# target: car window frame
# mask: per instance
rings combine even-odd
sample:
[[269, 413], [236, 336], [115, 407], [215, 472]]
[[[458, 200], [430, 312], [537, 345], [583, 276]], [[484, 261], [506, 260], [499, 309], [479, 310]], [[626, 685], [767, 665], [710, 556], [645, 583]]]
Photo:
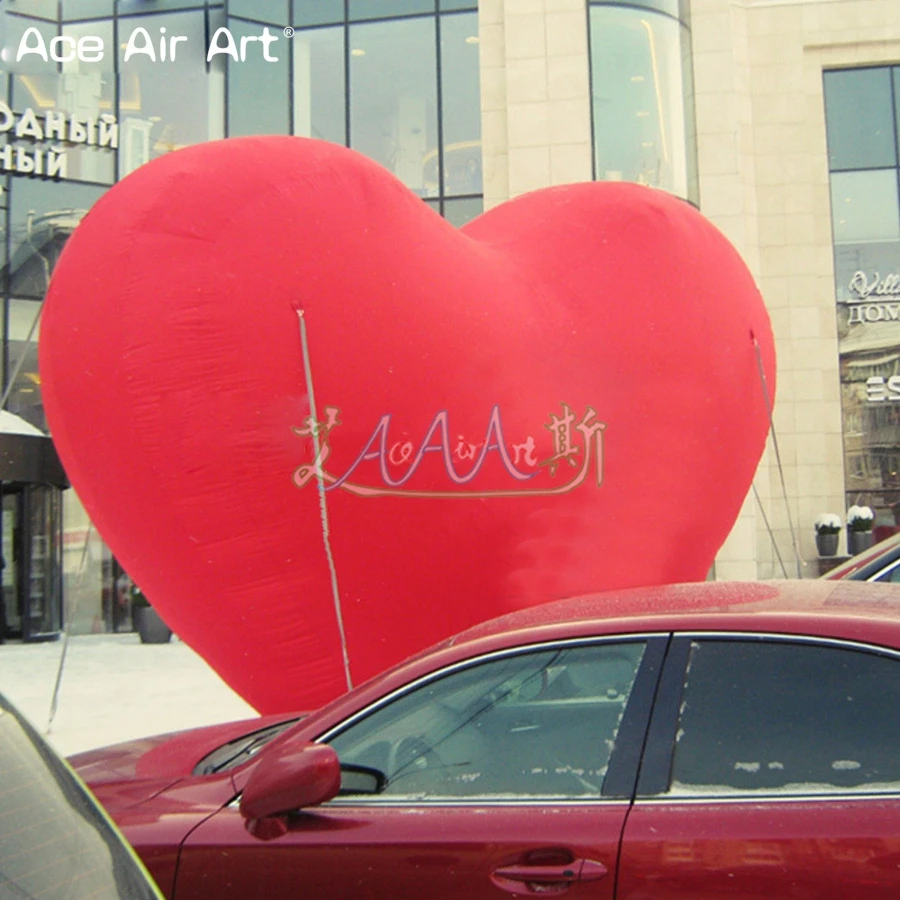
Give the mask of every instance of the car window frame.
[[889, 583], [895, 583], [892, 578], [885, 577], [890, 576], [900, 565], [900, 556], [897, 558], [885, 564], [879, 569], [866, 576], [864, 580], [868, 582], [881, 582], [886, 581]]
[[626, 703], [599, 796], [564, 798], [474, 796], [470, 798], [425, 797], [421, 798], [398, 797], [394, 799], [365, 794], [337, 796], [322, 807], [342, 807], [491, 806], [601, 803], [634, 799], [640, 763], [643, 754], [658, 684], [672, 632], [639, 632], [624, 634], [593, 636], [543, 641], [480, 654], [440, 668], [426, 674], [366, 705], [315, 738], [316, 743], [327, 743], [366, 717], [434, 681], [482, 664], [513, 656], [587, 646], [645, 642], [645, 648]]
[[900, 650], [863, 641], [812, 635], [767, 632], [710, 630], [674, 633], [659, 681], [656, 701], [647, 734], [647, 748], [641, 761], [635, 796], [636, 800], [673, 804], [746, 802], [751, 803], [788, 802], [834, 802], [844, 800], [851, 802], [867, 799], [900, 799], [900, 789], [874, 791], [863, 788], [850, 789], [839, 787], [811, 792], [794, 792], [788, 793], [760, 790], [749, 790], [715, 794], [702, 792], [670, 794], [677, 737], [692, 642], [708, 640], [802, 644], [863, 652], [888, 657], [900, 661]]

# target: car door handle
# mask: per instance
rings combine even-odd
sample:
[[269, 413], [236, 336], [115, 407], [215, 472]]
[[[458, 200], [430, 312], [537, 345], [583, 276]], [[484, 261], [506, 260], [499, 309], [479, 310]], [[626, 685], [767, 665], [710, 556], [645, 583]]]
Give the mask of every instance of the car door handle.
[[499, 887], [512, 893], [532, 893], [527, 884], [556, 885], [564, 891], [566, 885], [582, 881], [593, 881], [604, 877], [608, 872], [607, 867], [598, 861], [587, 859], [577, 859], [564, 865], [530, 865], [526, 864], [506, 866], [495, 869], [492, 874], [492, 881]]

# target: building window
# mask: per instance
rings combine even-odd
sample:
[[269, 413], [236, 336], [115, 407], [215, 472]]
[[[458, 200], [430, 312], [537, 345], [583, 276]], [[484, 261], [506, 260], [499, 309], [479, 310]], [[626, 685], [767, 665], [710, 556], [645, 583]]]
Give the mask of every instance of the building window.
[[[172, 150], [230, 135], [291, 134], [326, 140], [364, 152], [389, 169], [435, 211], [459, 227], [482, 212], [481, 131], [477, 0], [19, 0], [0, 4], [0, 99], [9, 109], [2, 112], [0, 139], [0, 312], [3, 333], [1, 373], [6, 408], [46, 431], [36, 347], [41, 305], [53, 267], [74, 227], [108, 187], [145, 163]], [[92, 630], [100, 620], [112, 631], [121, 623], [113, 604], [115, 567], [106, 548], [82, 554], [90, 532], [88, 516], [72, 492], [65, 502], [65, 590], [79, 610], [75, 631]], [[14, 62], [25, 33], [64, 54], [65, 61], [31, 53]], [[244, 60], [206, 52], [214, 35], [225, 26]], [[33, 596], [43, 629], [59, 627], [58, 618], [35, 588]], [[73, 50], [83, 38], [103, 46], [102, 62], [80, 58]], [[0, 528], [10, 530], [15, 512], [4, 497]], [[274, 38], [267, 60], [260, 37], [266, 27]]]
[[840, 362], [847, 506], [863, 502], [877, 511], [876, 536], [881, 539], [897, 529], [900, 518], [900, 474], [897, 463], [900, 442], [900, 174], [898, 97], [900, 93], [900, 66], [882, 66], [824, 72], [824, 90], [830, 176]]
[[626, 5], [596, 1], [589, 4], [594, 175], [597, 180], [628, 181], [661, 188], [698, 204], [698, 193], [689, 23], [683, 5], [676, 0], [634, 0]]
[[[293, 33], [288, 50], [275, 65], [261, 60], [229, 63], [227, 135], [286, 133], [322, 139], [352, 147], [384, 166], [420, 197], [436, 201], [430, 205], [455, 224], [462, 224], [483, 210], [478, 20], [475, 0], [367, 0], [294, 0], [290, 12]], [[264, 25], [281, 32], [284, 12], [278, 3], [261, 15], [261, 4], [243, 0], [229, 4], [229, 27], [234, 36], [259, 34]]]

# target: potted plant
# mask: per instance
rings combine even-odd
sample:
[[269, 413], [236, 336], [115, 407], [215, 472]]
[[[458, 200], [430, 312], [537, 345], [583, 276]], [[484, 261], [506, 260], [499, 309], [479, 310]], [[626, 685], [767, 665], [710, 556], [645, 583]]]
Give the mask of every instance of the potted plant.
[[850, 555], [855, 555], [871, 547], [873, 542], [873, 528], [875, 516], [871, 507], [852, 505], [848, 511], [847, 516], [847, 533], [848, 551]]
[[159, 614], [151, 605], [139, 587], [132, 582], [128, 592], [132, 607], [132, 616], [135, 629], [138, 633], [142, 643], [157, 644], [169, 642], [173, 633], [162, 619]]
[[840, 517], [836, 514], [823, 513], [815, 520], [816, 543], [818, 555], [822, 557], [832, 557], [837, 555], [839, 537], [842, 526]]

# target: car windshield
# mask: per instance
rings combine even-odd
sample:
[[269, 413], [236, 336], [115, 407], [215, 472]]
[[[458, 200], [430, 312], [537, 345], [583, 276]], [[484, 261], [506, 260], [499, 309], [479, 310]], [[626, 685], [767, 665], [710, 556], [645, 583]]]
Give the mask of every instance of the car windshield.
[[252, 758], [261, 748], [297, 722], [300, 717], [250, 733], [223, 745], [199, 761], [191, 773], [202, 776], [219, 773], [233, 769]]
[[0, 897], [49, 900], [115, 900], [126, 897], [135, 900], [160, 900], [160, 895], [134, 854], [66, 764], [57, 757], [31, 727], [0, 696]]

